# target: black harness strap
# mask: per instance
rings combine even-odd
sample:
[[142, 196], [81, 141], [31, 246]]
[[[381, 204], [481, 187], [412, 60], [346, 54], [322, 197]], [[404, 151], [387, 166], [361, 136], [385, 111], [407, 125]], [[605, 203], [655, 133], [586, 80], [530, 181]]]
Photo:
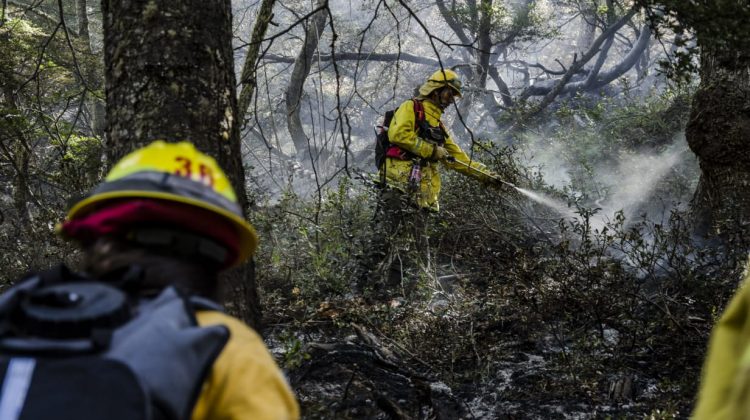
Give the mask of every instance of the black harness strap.
[[[440, 146], [444, 146], [447, 136], [447, 132], [442, 122], [440, 120], [438, 127], [432, 127], [426, 120], [424, 107], [421, 100], [415, 98], [411, 99], [414, 105], [415, 121], [415, 130], [418, 136]], [[402, 160], [410, 160], [418, 157], [414, 154], [405, 150], [394, 144], [390, 144], [389, 151], [386, 156], [391, 157], [400, 156]], [[398, 151], [396, 152], [390, 150], [395, 148]]]

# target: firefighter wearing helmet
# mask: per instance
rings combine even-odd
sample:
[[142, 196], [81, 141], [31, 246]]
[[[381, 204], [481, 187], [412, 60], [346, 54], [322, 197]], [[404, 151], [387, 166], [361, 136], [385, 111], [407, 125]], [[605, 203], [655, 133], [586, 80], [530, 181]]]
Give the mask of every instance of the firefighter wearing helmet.
[[440, 167], [443, 166], [484, 182], [490, 183], [494, 182], [492, 174], [487, 171], [484, 165], [471, 159], [455, 142], [440, 120], [444, 110], [462, 96], [462, 84], [460, 76], [454, 71], [449, 69], [442, 69], [433, 73], [419, 88], [417, 97], [404, 101], [395, 112], [388, 128], [388, 138], [390, 145], [386, 153], [386, 157], [379, 169], [380, 177], [389, 188], [411, 195], [410, 201], [421, 208], [437, 211], [439, 207], [438, 200], [441, 188]]
[[426, 221], [428, 215], [439, 210], [439, 196], [441, 189], [440, 171], [443, 166], [485, 183], [495, 183], [498, 179], [479, 162], [470, 158], [455, 142], [441, 121], [444, 110], [462, 95], [462, 82], [458, 74], [451, 69], [440, 69], [428, 77], [418, 90], [418, 95], [401, 103], [388, 122], [389, 112], [384, 123], [387, 128], [387, 144], [382, 146], [380, 138], [375, 160], [379, 167], [380, 198], [378, 208], [383, 214], [375, 218], [375, 241], [363, 252], [355, 288], [364, 290], [365, 286], [381, 290], [382, 294], [399, 284], [403, 284], [403, 272], [420, 265], [401, 258], [390, 258], [393, 243], [392, 238], [399, 236], [413, 236], [418, 249], [427, 249]]
[[[258, 238], [254, 229], [246, 220], [228, 179], [214, 159], [200, 152], [190, 142], [170, 143], [157, 141], [126, 156], [113, 167], [104, 181], [87, 197], [73, 205], [58, 230], [63, 237], [77, 241], [84, 250], [84, 269], [90, 276], [100, 279], [110, 279], [137, 267], [139, 271], [138, 293], [147, 298], [167, 286], [175, 286], [184, 293], [210, 299], [216, 298], [218, 272], [248, 260], [257, 248]], [[290, 388], [259, 335], [237, 319], [216, 310], [196, 310], [195, 317], [199, 326], [222, 325], [230, 331], [230, 338], [213, 363], [200, 391], [192, 412], [192, 419], [299, 418], [299, 409]]]

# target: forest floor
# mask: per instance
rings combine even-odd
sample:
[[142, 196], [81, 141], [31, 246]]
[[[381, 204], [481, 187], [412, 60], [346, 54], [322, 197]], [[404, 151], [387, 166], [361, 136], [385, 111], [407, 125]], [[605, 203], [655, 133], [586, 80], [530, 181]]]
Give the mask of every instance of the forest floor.
[[[685, 366], [681, 372], [668, 373], [653, 349], [645, 342], [621, 356], [633, 358], [608, 364], [601, 361], [618, 355], [601, 353], [585, 361], [587, 352], [580, 345], [564, 339], [547, 325], [530, 328], [515, 304], [509, 301], [489, 319], [473, 314], [471, 321], [463, 322], [459, 300], [466, 300], [465, 291], [470, 285], [453, 285], [458, 292], [434, 292], [430, 298], [407, 299], [396, 292], [394, 297], [381, 297], [377, 300], [349, 294], [343, 299], [321, 302], [315, 311], [307, 312], [303, 305], [290, 307], [268, 320], [270, 344], [288, 370], [290, 380], [302, 406], [305, 418], [340, 419], [515, 419], [688, 418], [697, 381], [688, 389], [682, 381], [690, 377], [697, 379], [700, 366]], [[600, 334], [592, 332], [590, 340], [602, 340], [601, 352], [623, 346], [622, 333], [614, 328], [606, 328]], [[470, 330], [458, 332], [453, 328], [466, 328]], [[465, 341], [459, 345], [448, 340]]]

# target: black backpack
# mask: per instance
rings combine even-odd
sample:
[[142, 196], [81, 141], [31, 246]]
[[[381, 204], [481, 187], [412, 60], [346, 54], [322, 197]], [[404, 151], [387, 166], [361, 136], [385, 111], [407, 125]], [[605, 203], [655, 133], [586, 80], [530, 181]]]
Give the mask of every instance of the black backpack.
[[215, 303], [198, 298], [185, 298], [170, 286], [153, 299], [141, 300], [111, 285], [85, 278], [62, 268], [31, 276], [0, 295], [0, 374], [3, 379], [0, 394], [0, 420], [58, 419], [65, 420], [105, 419], [112, 420], [189, 419], [205, 378], [229, 337], [228, 329], [222, 326], [198, 327], [194, 314], [195, 309], [219, 309]]
[[[400, 160], [413, 159], [415, 155], [398, 147], [389, 142], [388, 130], [394, 114], [396, 110], [390, 110], [385, 113], [383, 123], [375, 127], [376, 136], [375, 159], [376, 168], [381, 168], [390, 149], [394, 148], [399, 150], [393, 155], [398, 155]], [[419, 136], [441, 146], [446, 142], [447, 133], [441, 121], [439, 127], [432, 127], [426, 122], [424, 108], [420, 100], [416, 99], [412, 99], [414, 104], [415, 120], [415, 129]]]
[[388, 129], [393, 117], [395, 110], [390, 110], [385, 113], [382, 125], [377, 125], [375, 128], [376, 136], [375, 159], [376, 168], [380, 168], [384, 163], [387, 151], [390, 146], [388, 135]]

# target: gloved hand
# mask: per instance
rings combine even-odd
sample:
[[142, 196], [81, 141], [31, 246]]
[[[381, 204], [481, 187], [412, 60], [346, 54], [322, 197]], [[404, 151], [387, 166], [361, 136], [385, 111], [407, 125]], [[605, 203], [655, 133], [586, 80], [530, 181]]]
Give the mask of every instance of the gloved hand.
[[435, 145], [434, 148], [432, 155], [430, 159], [430, 160], [435, 161], [441, 161], [445, 159], [450, 155], [446, 149], [444, 147]]

